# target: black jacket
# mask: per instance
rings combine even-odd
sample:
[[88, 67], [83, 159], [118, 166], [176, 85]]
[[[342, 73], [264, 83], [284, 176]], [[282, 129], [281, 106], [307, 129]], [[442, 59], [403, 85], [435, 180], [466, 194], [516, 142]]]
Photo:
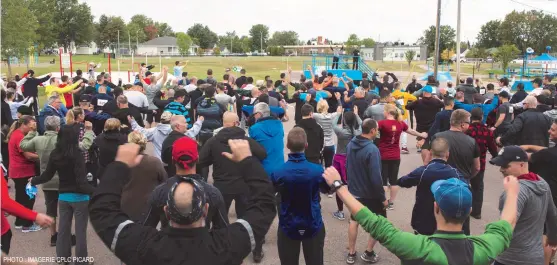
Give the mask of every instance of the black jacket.
[[522, 90], [523, 91], [518, 91], [514, 94], [509, 102], [511, 104], [513, 104], [521, 102], [528, 96], [528, 93]]
[[213, 165], [213, 172], [214, 186], [218, 188], [223, 194], [242, 194], [248, 192], [247, 187], [242, 176], [241, 169], [238, 164], [231, 161], [222, 155], [223, 152], [231, 152], [228, 142], [231, 139], [244, 139], [249, 141], [251, 151], [253, 156], [260, 160], [266, 159], [267, 155], [266, 151], [263, 146], [251, 138], [245, 136], [245, 131], [238, 127], [224, 128], [206, 142], [203, 146], [199, 154], [199, 161], [196, 167], [204, 168]]
[[467, 104], [473, 104], [473, 96], [478, 93], [479, 93], [473, 85], [466, 84], [462, 84], [458, 86], [457, 86], [456, 90], [464, 93], [464, 99], [465, 97], [464, 103]]
[[51, 76], [49, 75], [39, 79], [33, 77], [29, 77], [26, 81], [23, 86], [23, 93], [24, 97], [38, 97], [38, 86], [39, 86], [43, 83], [49, 80]]
[[414, 82], [410, 83], [409, 83], [406, 88], [406, 92], [412, 94], [417, 91], [421, 89], [423, 87], [420, 83]]
[[165, 165], [165, 169], [167, 173], [168, 176], [173, 176], [176, 174], [176, 170], [172, 159], [172, 147], [174, 143], [174, 142], [183, 137], [187, 137], [184, 134], [173, 130], [165, 139], [162, 144], [161, 156], [162, 162], [167, 165]]
[[3, 100], [2, 99], [1, 106], [1, 125], [3, 126], [5, 125], [9, 127], [11, 126], [14, 120], [12, 119], [11, 110], [9, 104]]
[[420, 98], [419, 100], [409, 103], [406, 107], [407, 110], [413, 110], [416, 118], [417, 126], [416, 130], [419, 132], [428, 132], [433, 123], [435, 119], [436, 114], [444, 107], [444, 103], [438, 99], [432, 98]]
[[144, 127], [143, 117], [142, 116], [140, 111], [137, 107], [133, 107], [129, 106], [128, 108], [118, 109], [115, 110], [112, 114], [113, 117], [118, 119], [121, 123], [123, 125], [129, 126], [127, 127], [131, 129], [131, 125], [128, 119], [128, 115], [129, 116], [133, 117], [138, 124], [139, 126]]
[[307, 137], [308, 145], [305, 151], [305, 154], [308, 161], [315, 163], [319, 163], [321, 157], [321, 153], [324, 145], [324, 133], [322, 127], [317, 123], [315, 119], [311, 118], [309, 119], [303, 119], [298, 122], [295, 127], [299, 127], [303, 129], [306, 133]]
[[549, 134], [548, 132], [553, 122], [552, 118], [534, 109], [527, 109], [513, 120], [511, 125], [501, 137], [501, 141], [505, 146], [510, 142], [516, 145], [534, 145], [548, 147], [549, 145]]
[[376, 73], [372, 75], [372, 80], [376, 87], [380, 90], [387, 88], [391, 93], [394, 89], [394, 85], [397, 81], [398, 83], [398, 78], [392, 73], [387, 74], [393, 78], [393, 82], [381, 82], [377, 80], [377, 75]]
[[250, 157], [240, 162], [239, 166], [243, 169], [244, 179], [249, 188], [249, 203], [244, 219], [231, 224], [225, 228], [210, 231], [206, 228], [181, 229], [169, 227], [159, 231], [155, 228], [132, 222], [120, 209], [120, 204], [122, 188], [130, 178], [130, 169], [124, 164], [120, 162], [115, 162], [109, 165], [101, 182], [89, 205], [90, 220], [96, 232], [107, 247], [111, 249], [120, 260], [128, 265], [142, 264], [195, 265], [203, 264], [212, 265], [234, 265], [241, 264], [244, 258], [250, 254], [256, 242], [260, 242], [267, 232], [276, 214], [274, 195], [274, 189], [262, 166], [256, 158]]
[[51, 155], [45, 170], [40, 176], [32, 178], [31, 185], [37, 185], [45, 183], [49, 181], [54, 177], [55, 173], [58, 173], [59, 179], [59, 193], [77, 193], [91, 195], [94, 191], [94, 187], [89, 184], [87, 180], [87, 172], [84, 158], [81, 154], [81, 152], [77, 152], [73, 158], [69, 158], [63, 162], [59, 162], [52, 158], [56, 156], [57, 150], [54, 150]]
[[120, 132], [121, 131], [106, 131], [97, 136], [94, 141], [92, 148], [97, 149], [99, 154], [99, 163], [97, 173], [99, 177], [103, 174], [104, 170], [109, 164], [115, 160], [117, 152], [119, 146], [124, 144], [128, 142], [127, 135]]
[[201, 182], [207, 196], [207, 203], [209, 203], [209, 208], [206, 220], [206, 224], [207, 228], [211, 228], [210, 224], [212, 223], [212, 228], [215, 229], [225, 228], [229, 224], [228, 217], [223, 197], [219, 190], [215, 187], [205, 182], [200, 175], [196, 174], [192, 175], [184, 175], [186, 176], [175, 175], [156, 187], [153, 191], [149, 200], [149, 210], [144, 222], [144, 226], [150, 226], [156, 228], [160, 220], [162, 228], [168, 226], [168, 221], [165, 216], [163, 208], [166, 204], [171, 187], [178, 181], [180, 177], [191, 177]]

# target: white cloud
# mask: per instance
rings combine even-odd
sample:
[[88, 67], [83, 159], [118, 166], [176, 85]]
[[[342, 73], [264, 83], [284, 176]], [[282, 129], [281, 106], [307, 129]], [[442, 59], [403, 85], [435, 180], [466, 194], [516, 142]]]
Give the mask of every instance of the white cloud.
[[[323, 36], [336, 41], [345, 41], [350, 33], [356, 33], [360, 38], [369, 37], [383, 41], [402, 41], [412, 43], [418, 39], [426, 28], [435, 23], [437, 4], [437, 0], [349, 0], [345, 1], [333, 0], [308, 1], [288, 0], [275, 1], [261, 0], [241, 0], [233, 2], [220, 0], [204, 1], [150, 0], [117, 1], [111, 0], [81, 0], [90, 4], [93, 15], [97, 18], [103, 14], [121, 16], [127, 21], [135, 14], [144, 14], [157, 21], [166, 22], [176, 31], [185, 31], [195, 23], [201, 23], [208, 26], [219, 35], [235, 30], [239, 35], [247, 35], [252, 25], [260, 23], [270, 27], [271, 32], [282, 30], [295, 30], [303, 40], [319, 36]], [[462, 0], [462, 29], [461, 40], [474, 42], [482, 24], [493, 19], [503, 19], [506, 14], [514, 10], [521, 11], [530, 8], [510, 0]], [[442, 24], [448, 24], [456, 28], [457, 0], [442, 0]], [[526, 4], [550, 11], [557, 10], [557, 1], [545, 0], [519, 0]]]

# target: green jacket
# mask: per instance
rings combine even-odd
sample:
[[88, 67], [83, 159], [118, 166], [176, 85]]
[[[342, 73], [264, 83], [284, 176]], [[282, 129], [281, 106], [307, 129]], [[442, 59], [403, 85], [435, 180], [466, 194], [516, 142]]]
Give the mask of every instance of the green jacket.
[[[45, 171], [49, 160], [50, 154], [55, 148], [57, 141], [58, 132], [52, 131], [46, 131], [43, 136], [39, 136], [36, 131], [30, 131], [23, 139], [20, 143], [20, 147], [23, 151], [28, 152], [36, 152], [39, 157], [40, 165], [40, 170], [41, 174]], [[93, 132], [86, 132], [84, 135], [83, 141], [79, 143], [80, 149], [84, 150], [88, 150], [91, 146], [95, 136]], [[59, 180], [57, 172], [52, 179], [42, 185], [42, 190], [50, 190], [57, 191], [59, 186]]]
[[437, 231], [433, 236], [416, 235], [412, 233], [404, 232], [396, 228], [384, 217], [375, 215], [369, 209], [364, 207], [356, 214], [355, 219], [370, 235], [401, 260], [401, 264], [418, 264], [437, 265], [464, 264], [487, 265], [492, 263], [497, 256], [509, 247], [512, 236], [512, 226], [506, 221], [502, 220], [488, 224], [484, 235], [474, 236], [467, 236], [462, 233], [456, 233]]

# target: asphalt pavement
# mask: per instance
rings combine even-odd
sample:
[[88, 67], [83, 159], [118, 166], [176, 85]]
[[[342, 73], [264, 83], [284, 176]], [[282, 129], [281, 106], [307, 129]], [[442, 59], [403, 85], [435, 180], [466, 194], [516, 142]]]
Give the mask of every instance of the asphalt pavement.
[[[326, 230], [324, 253], [324, 264], [345, 264], [348, 242], [347, 238], [349, 214], [345, 206], [346, 221], [341, 221], [333, 218], [332, 214], [337, 208], [335, 198], [330, 198], [326, 195], [321, 196], [322, 213]], [[9, 219], [12, 226], [13, 237], [11, 245], [10, 256], [17, 257], [55, 257], [55, 247], [49, 247], [50, 233], [48, 228], [38, 232], [24, 233], [13, 228], [14, 217], [10, 215]], [[495, 221], [499, 219], [498, 201], [503, 188], [501, 174], [495, 166], [487, 165], [485, 176], [485, 187], [484, 200], [481, 220], [471, 219], [471, 234], [481, 234], [489, 222]], [[387, 212], [388, 219], [397, 227], [405, 231], [412, 232], [410, 221], [415, 194], [415, 188], [410, 189], [401, 189], [394, 204], [394, 209]], [[120, 265], [120, 261], [102, 242], [96, 234], [90, 223], [87, 237], [88, 245], [88, 255], [94, 259], [96, 265]], [[273, 223], [266, 237], [266, 242], [263, 248], [266, 255], [260, 265], [279, 265], [280, 261], [278, 257], [277, 244], [277, 235], [278, 217]], [[410, 154], [402, 155], [399, 177], [403, 176], [422, 164], [421, 157], [415, 147], [415, 137], [408, 135], [408, 143]], [[400, 264], [399, 260], [385, 248], [378, 244], [375, 249], [381, 259], [377, 264]], [[360, 227], [357, 244], [357, 253], [362, 253], [366, 247], [368, 236]], [[291, 118], [289, 122], [283, 123], [286, 134], [294, 125], [293, 105], [287, 110]], [[45, 213], [44, 197], [40, 191], [34, 210]], [[255, 264], [250, 254], [244, 261], [245, 265]], [[236, 219], [234, 208], [230, 210], [229, 217], [231, 222]], [[10, 193], [11, 197], [15, 198], [13, 185], [11, 181]], [[300, 264], [305, 264], [302, 252], [300, 258]], [[358, 258], [357, 264], [367, 264]], [[152, 152], [152, 146], [148, 146], [148, 152]], [[56, 264], [54, 263], [39, 263], [43, 264]], [[284, 155], [288, 153], [287, 148]]]

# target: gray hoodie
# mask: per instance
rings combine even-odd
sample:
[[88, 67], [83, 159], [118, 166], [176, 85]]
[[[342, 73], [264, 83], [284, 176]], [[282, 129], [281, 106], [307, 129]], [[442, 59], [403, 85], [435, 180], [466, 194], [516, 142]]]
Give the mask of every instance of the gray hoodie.
[[131, 123], [132, 129], [140, 132], [146, 137], [148, 141], [152, 142], [155, 150], [154, 156], [160, 160], [161, 160], [161, 155], [162, 145], [164, 141], [172, 130], [170, 124], [165, 124], [159, 123], [156, 127], [147, 129], [139, 126], [135, 120], [132, 120]]
[[362, 121], [358, 115], [356, 115], [357, 120], [359, 127], [358, 129], [353, 131], [353, 132], [349, 129], [341, 125], [337, 125], [338, 121], [338, 119], [342, 116], [338, 115], [332, 121], [332, 127], [334, 131], [337, 136], [337, 143], [336, 154], [346, 154], [346, 148], [348, 144], [354, 137], [359, 135], [362, 133], [361, 129], [361, 125]]
[[[520, 189], [517, 206], [518, 218], [511, 242], [510, 247], [495, 259], [500, 263], [511, 265], [538, 265], [544, 263], [544, 255], [542, 243], [542, 236], [545, 224], [548, 238], [550, 242], [557, 242], [557, 210], [553, 202], [550, 188], [547, 182], [540, 178], [538, 181], [520, 180]], [[499, 207], [500, 211], [502, 211], [506, 198], [506, 194], [504, 191], [500, 198]]]

